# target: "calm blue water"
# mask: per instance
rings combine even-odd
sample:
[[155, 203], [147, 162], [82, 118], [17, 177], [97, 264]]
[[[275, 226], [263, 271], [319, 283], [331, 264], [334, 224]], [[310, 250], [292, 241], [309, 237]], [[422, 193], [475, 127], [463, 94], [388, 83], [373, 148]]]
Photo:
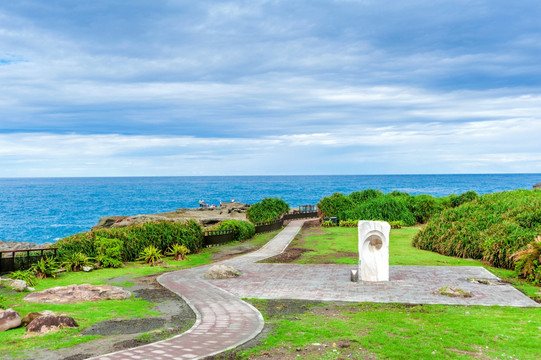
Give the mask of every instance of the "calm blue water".
[[395, 190], [416, 194], [429, 194], [435, 196], [444, 196], [472, 190], [482, 194], [518, 189], [531, 189], [535, 183], [541, 182], [541, 174], [491, 174], [487, 175], [380, 175], [344, 176], [253, 176], [231, 177], [138, 177], [114, 178], [0, 178], [0, 239], [6, 241], [27, 241], [39, 243], [50, 242], [75, 233], [89, 230], [102, 216], [131, 215], [172, 211], [185, 207], [197, 207], [200, 198], [210, 204], [234, 200], [247, 203], [255, 203], [266, 197], [280, 197], [293, 207], [308, 204], [315, 204], [323, 197], [338, 192], [348, 194], [355, 191], [371, 188], [387, 192]]

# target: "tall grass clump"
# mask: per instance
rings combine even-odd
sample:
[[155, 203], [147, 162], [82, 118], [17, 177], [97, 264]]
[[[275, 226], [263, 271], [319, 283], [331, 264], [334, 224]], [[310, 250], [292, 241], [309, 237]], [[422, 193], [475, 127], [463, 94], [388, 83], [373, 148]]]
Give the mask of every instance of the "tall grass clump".
[[247, 217], [252, 223], [256, 223], [270, 221], [278, 219], [282, 215], [289, 211], [289, 206], [284, 200], [276, 198], [264, 198], [261, 202], [253, 204], [246, 212]]
[[111, 239], [117, 239], [122, 242], [121, 261], [135, 261], [140, 255], [143, 250], [151, 245], [158, 249], [161, 253], [165, 253], [170, 246], [176, 243], [186, 246], [192, 254], [202, 248], [203, 242], [203, 231], [201, 225], [192, 219], [185, 222], [172, 222], [168, 221], [152, 222], [143, 223], [120, 228], [107, 228], [95, 230], [89, 232], [78, 234], [59, 240], [56, 244], [60, 256], [65, 257], [77, 252], [81, 252], [90, 257], [94, 258], [98, 253], [98, 246], [102, 238]]
[[246, 240], [252, 238], [255, 234], [255, 225], [250, 222], [239, 220], [224, 220], [211, 229], [214, 231], [227, 230], [234, 230], [234, 240], [239, 241]]
[[350, 210], [341, 211], [338, 215], [339, 220], [373, 220], [396, 221], [400, 221], [406, 226], [411, 226], [415, 224], [416, 220], [408, 205], [409, 205], [408, 198], [406, 197], [399, 197], [388, 194], [388, 195], [375, 197], [356, 206]]
[[444, 255], [465, 258], [481, 259], [491, 266], [511, 269], [515, 267], [515, 260], [510, 256], [533, 242], [541, 232], [541, 192], [521, 190], [490, 194], [477, 197], [472, 201], [466, 202], [456, 207], [447, 209], [434, 216], [420, 232], [413, 238], [413, 245], [418, 248], [437, 252]]
[[318, 204], [318, 208], [322, 218], [329, 217], [336, 217], [345, 224], [349, 221], [364, 220], [382, 220], [390, 222], [400, 221], [404, 226], [410, 226], [418, 223], [422, 224], [427, 222], [431, 217], [445, 209], [450, 208], [454, 205], [465, 203], [474, 199], [479, 196], [475, 192], [471, 191], [460, 195], [453, 195], [442, 198], [438, 198], [428, 195], [413, 195], [403, 192], [395, 191], [385, 194], [380, 191], [372, 189], [368, 189], [361, 191], [357, 191], [347, 195], [336, 193], [331, 196], [323, 198]]

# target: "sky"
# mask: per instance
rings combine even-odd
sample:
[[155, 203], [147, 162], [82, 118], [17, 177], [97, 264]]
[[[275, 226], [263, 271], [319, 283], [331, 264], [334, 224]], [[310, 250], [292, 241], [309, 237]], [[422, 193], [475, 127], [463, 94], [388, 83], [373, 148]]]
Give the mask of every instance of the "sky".
[[17, 0], [0, 2], [0, 177], [249, 175], [541, 173], [541, 2], [537, 0], [422, 0], [400, 1], [344, 0], [249, 0], [245, 1], [123, 0]]

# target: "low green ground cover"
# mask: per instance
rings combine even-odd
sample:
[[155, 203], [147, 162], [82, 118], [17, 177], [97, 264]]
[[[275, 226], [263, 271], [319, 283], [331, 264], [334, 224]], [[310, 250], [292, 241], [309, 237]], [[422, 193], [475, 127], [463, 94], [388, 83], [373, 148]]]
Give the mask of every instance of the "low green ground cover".
[[257, 347], [238, 353], [238, 358], [246, 359], [256, 355], [262, 356], [267, 353], [287, 359], [345, 359], [349, 358], [386, 359], [467, 359], [472, 358], [495, 359], [539, 359], [541, 355], [541, 312], [534, 308], [424, 305], [386, 304], [341, 304], [327, 303], [309, 307], [301, 313], [294, 314], [275, 310], [284, 305], [278, 300], [249, 300], [262, 312], [266, 323], [273, 331]]

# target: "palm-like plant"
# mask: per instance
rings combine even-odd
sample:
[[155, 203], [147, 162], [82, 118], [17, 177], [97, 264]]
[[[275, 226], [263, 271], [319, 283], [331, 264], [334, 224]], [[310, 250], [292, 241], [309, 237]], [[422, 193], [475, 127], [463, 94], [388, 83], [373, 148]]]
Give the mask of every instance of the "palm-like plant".
[[142, 260], [147, 263], [153, 265], [157, 262], [161, 260], [162, 260], [162, 255], [160, 251], [153, 245], [151, 245], [147, 247], [140, 253], [140, 256], [136, 259], [138, 260]]
[[169, 247], [168, 252], [165, 254], [168, 255], [174, 256], [174, 259], [178, 261], [187, 260], [186, 254], [190, 253], [190, 251], [185, 245], [181, 245], [177, 243]]
[[49, 277], [56, 278], [56, 271], [61, 266], [55, 258], [44, 257], [46, 258], [42, 258], [31, 266], [29, 270], [33, 271], [38, 279], [43, 279]]

